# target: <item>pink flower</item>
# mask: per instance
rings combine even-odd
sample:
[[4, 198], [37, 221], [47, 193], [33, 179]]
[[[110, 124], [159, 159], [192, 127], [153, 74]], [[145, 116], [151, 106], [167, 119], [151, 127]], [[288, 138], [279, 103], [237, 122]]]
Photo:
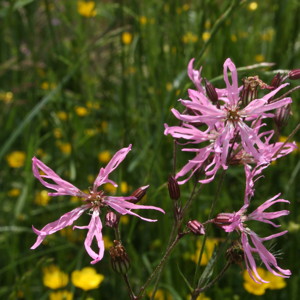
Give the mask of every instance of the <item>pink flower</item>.
[[[186, 139], [188, 144], [198, 144], [205, 143], [205, 147], [191, 150], [183, 149], [183, 151], [194, 151], [198, 153], [195, 158], [189, 161], [176, 176], [176, 179], [187, 174], [190, 171], [195, 172], [195, 169], [199, 169], [208, 157], [213, 156], [212, 162], [207, 166], [205, 166], [205, 173], [208, 178], [200, 182], [206, 183], [212, 180], [219, 167], [228, 168], [228, 157], [230, 150], [239, 148], [244, 155], [250, 156], [255, 163], [269, 163], [272, 159], [266, 145], [261, 139], [263, 135], [258, 132], [265, 124], [261, 123], [263, 119], [275, 116], [270, 111], [284, 106], [292, 102], [291, 98], [286, 98], [276, 101], [272, 100], [276, 93], [287, 85], [287, 83], [281, 85], [261, 98], [252, 100], [246, 107], [240, 96], [244, 86], [238, 87], [238, 77], [236, 68], [233, 62], [228, 58], [224, 64], [224, 80], [226, 85], [226, 89], [216, 89], [218, 99], [217, 103], [211, 101], [206, 94], [202, 85], [201, 68], [199, 71], [193, 70], [193, 60], [191, 60], [188, 66], [188, 74], [198, 90], [189, 89], [188, 92], [190, 100], [179, 100], [186, 108], [183, 114], [172, 108], [172, 113], [183, 123], [179, 126], [170, 126], [165, 125], [165, 135], [170, 134], [177, 139]], [[228, 76], [228, 71], [231, 75], [231, 83]], [[187, 181], [191, 176], [181, 182], [181, 184]], [[205, 152], [205, 159], [198, 159], [203, 156]], [[199, 127], [205, 129], [200, 131]]]
[[[110, 207], [122, 215], [128, 214], [136, 216], [146, 221], [153, 222], [158, 221], [151, 219], [145, 218], [132, 211], [132, 209], [150, 209], [157, 210], [164, 213], [163, 209], [153, 206], [138, 205], [129, 201], [137, 199], [133, 196], [125, 197], [106, 196], [103, 191], [97, 189], [102, 185], [106, 183], [110, 183], [117, 187], [116, 183], [108, 178], [109, 174], [118, 167], [118, 166], [125, 158], [128, 153], [131, 149], [131, 144], [129, 147], [119, 150], [110, 161], [105, 168], [101, 168], [99, 173], [94, 182], [93, 187], [89, 193], [82, 192], [76, 187], [64, 180], [51, 169], [35, 157], [33, 159], [33, 172], [35, 177], [46, 187], [57, 192], [49, 193], [50, 196], [66, 195], [75, 196], [82, 198], [85, 204], [63, 215], [57, 220], [48, 224], [39, 230], [33, 227], [33, 231], [38, 235], [37, 239], [31, 249], [37, 248], [47, 236], [73, 224], [85, 211], [89, 211], [91, 218], [90, 223], [85, 226], [75, 226], [72, 228], [83, 229], [87, 229], [88, 231], [84, 244], [87, 252], [93, 260], [91, 263], [94, 264], [101, 260], [104, 254], [104, 243], [102, 237], [102, 223], [100, 217], [102, 209]], [[91, 247], [94, 238], [97, 243], [98, 250], [96, 253]], [[143, 190], [149, 187], [147, 186], [142, 187]]]
[[261, 278], [257, 271], [256, 263], [253, 254], [258, 254], [267, 269], [272, 273], [277, 276], [288, 278], [291, 274], [290, 270], [280, 268], [277, 263], [275, 256], [270, 252], [266, 248], [262, 243], [283, 235], [288, 231], [284, 231], [262, 238], [260, 237], [246, 225], [247, 221], [253, 220], [269, 224], [276, 228], [281, 226], [276, 224], [271, 220], [290, 214], [288, 210], [283, 210], [271, 212], [265, 212], [265, 210], [277, 203], [283, 202], [285, 203], [289, 203], [289, 201], [277, 198], [281, 195], [279, 194], [268, 200], [251, 213], [247, 215], [247, 210], [249, 206], [251, 197], [254, 195], [254, 182], [260, 178], [256, 177], [261, 174], [262, 170], [268, 166], [259, 166], [251, 170], [249, 166], [245, 165], [246, 181], [246, 185], [244, 203], [243, 207], [238, 212], [232, 213], [221, 213], [211, 221], [226, 231], [224, 232], [231, 232], [236, 231], [240, 233], [241, 237], [241, 242], [244, 253], [244, 258], [249, 275], [256, 283], [268, 282]]

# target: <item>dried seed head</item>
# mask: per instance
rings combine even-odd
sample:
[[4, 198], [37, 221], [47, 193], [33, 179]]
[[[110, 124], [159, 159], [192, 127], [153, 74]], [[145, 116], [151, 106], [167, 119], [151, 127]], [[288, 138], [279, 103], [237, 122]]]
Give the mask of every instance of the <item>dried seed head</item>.
[[284, 106], [277, 109], [276, 108], [274, 120], [277, 127], [278, 127], [279, 131], [284, 127], [287, 125], [289, 117], [290, 117], [291, 113], [291, 106], [292, 105], [288, 104]]
[[125, 249], [122, 245], [120, 241], [116, 240], [114, 240], [114, 246], [109, 249], [109, 251], [111, 259], [111, 263], [113, 270], [117, 272], [118, 273], [125, 275], [127, 272], [130, 267], [130, 263], [128, 255]]
[[128, 201], [135, 204], [139, 202], [145, 195], [147, 191], [147, 190], [149, 187], [149, 185], [145, 186], [140, 187], [134, 191], [131, 195], [132, 196], [136, 198], [137, 199], [130, 200], [126, 200]]
[[168, 187], [170, 198], [174, 200], [178, 200], [180, 197], [180, 188], [178, 183], [176, 179], [172, 176], [171, 175], [168, 179]]
[[213, 104], [218, 105], [218, 96], [215, 88], [212, 83], [209, 82], [209, 81], [205, 79], [205, 87], [206, 93], [208, 97], [212, 102]]
[[205, 235], [205, 229], [203, 224], [196, 220], [192, 220], [187, 223], [187, 227], [191, 230], [190, 231], [196, 235]]
[[105, 217], [105, 225], [112, 228], [116, 228], [119, 222], [119, 218], [117, 216], [114, 212], [108, 212]]
[[234, 241], [229, 249], [227, 249], [226, 254], [226, 258], [232, 263], [239, 264], [240, 266], [244, 259], [244, 251], [242, 246], [240, 242], [238, 241]]
[[295, 80], [300, 79], [300, 69], [293, 69], [295, 70], [291, 70], [288, 74], [288, 78], [292, 80]]

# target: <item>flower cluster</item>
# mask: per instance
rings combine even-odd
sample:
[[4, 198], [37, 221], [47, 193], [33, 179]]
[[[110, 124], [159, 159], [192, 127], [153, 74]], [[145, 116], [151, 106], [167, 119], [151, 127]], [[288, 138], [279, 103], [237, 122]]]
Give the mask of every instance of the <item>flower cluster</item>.
[[[209, 82], [205, 80], [205, 85], [202, 85], [201, 67], [199, 71], [193, 69], [193, 58], [188, 65], [188, 74], [197, 89], [188, 89], [189, 100], [179, 100], [185, 108], [182, 114], [173, 107], [172, 112], [181, 123], [177, 126], [171, 126], [165, 125], [165, 135], [170, 134], [179, 145], [181, 140], [185, 140], [184, 145], [192, 144], [194, 148], [185, 148], [181, 151], [195, 152], [196, 156], [187, 163], [176, 175], [174, 179], [180, 184], [184, 184], [197, 172], [201, 171], [206, 177], [198, 182], [205, 183], [211, 182], [220, 168], [227, 169], [229, 165], [238, 164], [244, 165], [246, 177], [246, 185], [243, 205], [239, 211], [234, 213], [220, 213], [215, 218], [204, 223], [214, 223], [228, 233], [235, 231], [239, 233], [241, 239], [237, 244], [244, 260], [250, 277], [257, 283], [266, 283], [257, 270], [255, 255], [259, 256], [269, 272], [276, 276], [287, 278], [291, 275], [290, 270], [280, 268], [274, 255], [266, 249], [263, 243], [285, 234], [287, 230], [261, 238], [247, 226], [246, 222], [252, 220], [269, 224], [275, 227], [280, 227], [270, 220], [289, 214], [287, 210], [268, 212], [264, 211], [277, 203], [289, 203], [289, 201], [279, 198], [280, 193], [268, 200], [251, 213], [247, 213], [251, 199], [254, 195], [254, 182], [261, 177], [262, 172], [272, 161], [293, 151], [296, 147], [295, 143], [273, 142], [274, 130], [263, 131], [264, 121], [268, 118], [280, 119], [276, 116], [282, 115], [282, 121], [286, 121], [292, 99], [288, 97], [281, 97], [275, 98], [277, 93], [289, 84], [283, 82], [286, 78], [276, 75], [269, 86], [256, 76], [248, 77], [243, 80], [243, 85], [239, 86], [237, 70], [233, 62], [228, 58], [224, 64], [224, 79], [226, 88], [220, 89], [216, 88]], [[259, 99], [258, 88], [268, 92]], [[187, 227], [191, 227], [190, 221]], [[197, 223], [199, 229], [201, 224]], [[231, 260], [235, 259], [233, 254]]]
[[[188, 64], [188, 74], [197, 89], [188, 89], [189, 100], [179, 100], [185, 108], [183, 114], [173, 108], [172, 112], [181, 122], [180, 126], [171, 126], [165, 125], [165, 135], [170, 134], [176, 139], [183, 139], [188, 141], [184, 144], [198, 144], [205, 145], [201, 148], [184, 148], [183, 151], [195, 152], [196, 156], [185, 165], [176, 175], [176, 179], [181, 179], [178, 184], [185, 184], [198, 169], [203, 170], [207, 177], [199, 182], [206, 183], [211, 182], [220, 168], [227, 169], [229, 164], [236, 163], [252, 163], [263, 164], [268, 163], [294, 150], [295, 145], [290, 143], [270, 143], [274, 131], [260, 132], [260, 129], [266, 125], [262, 120], [275, 116], [270, 111], [289, 105], [293, 100], [289, 97], [278, 100], [273, 98], [279, 91], [288, 85], [288, 83], [281, 84], [277, 87], [269, 86], [261, 81], [257, 76], [246, 78], [242, 86], [238, 87], [238, 77], [236, 68], [233, 62], [228, 58], [224, 64], [224, 80], [227, 88], [217, 89], [210, 83], [206, 81], [205, 87], [202, 86], [201, 68], [199, 71], [193, 69], [193, 58]], [[270, 91], [261, 98], [255, 98], [258, 87]], [[229, 71], [231, 75], [231, 83], [228, 75]], [[189, 173], [188, 178], [182, 178]]]

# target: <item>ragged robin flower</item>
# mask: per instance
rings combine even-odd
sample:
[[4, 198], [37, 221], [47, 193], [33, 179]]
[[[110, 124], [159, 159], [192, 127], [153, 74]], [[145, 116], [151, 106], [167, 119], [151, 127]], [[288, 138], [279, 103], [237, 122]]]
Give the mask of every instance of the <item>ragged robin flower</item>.
[[[229, 57], [225, 62], [223, 70], [226, 88], [220, 89], [209, 86], [210, 88], [205, 90], [202, 84], [201, 67], [199, 71], [193, 69], [193, 58], [188, 65], [188, 75], [196, 87], [196, 90], [189, 89], [188, 93], [190, 100], [179, 100], [185, 108], [183, 114], [173, 108], [172, 112], [177, 119], [181, 121], [180, 126], [171, 126], [165, 125], [165, 135], [170, 134], [176, 139], [184, 139], [188, 141], [184, 144], [200, 144], [205, 146], [201, 148], [183, 149], [183, 151], [189, 151], [197, 153], [194, 159], [191, 160], [176, 174], [175, 179], [181, 178], [191, 171], [191, 175], [186, 179], [177, 182], [181, 184], [185, 183], [197, 169], [203, 166], [207, 179], [199, 181], [203, 183], [211, 182], [219, 168], [227, 169], [228, 165], [228, 157], [233, 147], [238, 146], [250, 155], [256, 163], [268, 163], [269, 161], [264, 154], [264, 150], [266, 146], [260, 136], [259, 130], [266, 125], [260, 121], [275, 115], [271, 111], [290, 104], [293, 100], [288, 97], [274, 101], [274, 96], [282, 89], [288, 85], [288, 83], [282, 84], [275, 88], [262, 83], [256, 76], [257, 87], [264, 89], [273, 89], [260, 98], [253, 99], [248, 103], [249, 92], [245, 93], [244, 88], [249, 88], [250, 85], [238, 86], [238, 76], [236, 67]], [[213, 102], [210, 95], [214, 95]], [[257, 95], [253, 91], [251, 95]], [[247, 101], [245, 101], [244, 97], [247, 97]], [[205, 162], [209, 163], [205, 166]]]
[[[83, 229], [87, 229], [88, 231], [84, 244], [86, 250], [92, 259], [92, 264], [99, 262], [102, 258], [104, 254], [104, 244], [102, 236], [102, 223], [100, 217], [101, 213], [108, 207], [123, 216], [127, 214], [136, 216], [145, 221], [152, 222], [158, 221], [151, 219], [142, 217], [133, 211], [135, 209], [153, 209], [164, 213], [163, 209], [153, 206], [138, 205], [129, 201], [137, 199], [133, 196], [125, 197], [107, 196], [103, 190], [99, 190], [99, 187], [106, 183], [110, 183], [117, 186], [115, 182], [109, 179], [109, 174], [117, 168], [119, 164], [123, 161], [128, 153], [131, 149], [131, 144], [129, 147], [120, 149], [112, 158], [105, 168], [101, 168], [100, 171], [88, 193], [80, 190], [75, 186], [59, 177], [55, 172], [35, 157], [32, 159], [33, 163], [33, 174], [44, 186], [55, 191], [49, 194], [49, 196], [57, 196], [64, 195], [75, 196], [83, 199], [83, 205], [63, 215], [57, 220], [46, 225], [40, 230], [33, 227], [33, 231], [38, 235], [37, 239], [31, 249], [35, 249], [42, 243], [46, 236], [54, 233], [66, 227], [71, 225], [87, 210], [91, 217], [90, 223], [85, 226], [75, 226], [72, 228]], [[91, 248], [94, 238], [97, 243], [98, 251], [96, 252]]]
[[253, 253], [258, 255], [269, 272], [276, 276], [287, 278], [291, 276], [291, 271], [278, 266], [277, 261], [274, 255], [266, 249], [263, 242], [271, 240], [287, 233], [287, 231], [276, 233], [266, 237], [260, 237], [252, 230], [248, 226], [245, 222], [253, 220], [266, 223], [274, 227], [280, 227], [271, 220], [290, 214], [288, 210], [283, 210], [271, 212], [265, 212], [265, 210], [277, 203], [289, 203], [289, 201], [277, 198], [281, 195], [279, 194], [266, 201], [250, 214], [247, 211], [250, 204], [250, 200], [254, 194], [254, 182], [260, 178], [262, 170], [268, 166], [260, 166], [256, 167], [252, 170], [248, 165], [245, 166], [246, 180], [246, 186], [244, 200], [244, 204], [238, 212], [230, 213], [220, 213], [211, 221], [226, 232], [231, 233], [229, 232], [237, 231], [240, 235], [241, 243], [244, 256], [244, 260], [250, 277], [257, 283], [268, 283], [267, 278], [263, 279], [257, 269], [257, 267]]

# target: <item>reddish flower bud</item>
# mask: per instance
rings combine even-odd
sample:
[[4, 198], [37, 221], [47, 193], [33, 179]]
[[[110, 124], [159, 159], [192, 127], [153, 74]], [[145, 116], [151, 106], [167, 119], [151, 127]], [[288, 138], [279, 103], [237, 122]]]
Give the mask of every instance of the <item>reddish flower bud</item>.
[[283, 106], [277, 109], [276, 108], [275, 115], [274, 119], [275, 123], [279, 129], [279, 130], [286, 126], [288, 122], [288, 120], [291, 114], [291, 105], [290, 104]]
[[114, 246], [109, 249], [109, 251], [111, 259], [111, 263], [113, 270], [117, 272], [118, 273], [125, 275], [127, 272], [130, 267], [130, 263], [128, 255], [125, 249], [122, 245], [120, 241], [114, 240]]
[[149, 187], [149, 185], [145, 186], [140, 187], [134, 191], [131, 195], [132, 196], [136, 198], [137, 199], [130, 200], [126, 200], [129, 201], [135, 204], [139, 202], [145, 195], [147, 191], [147, 190]]
[[230, 213], [222, 213], [218, 214], [213, 220], [213, 223], [218, 226], [222, 228], [224, 226], [230, 225], [232, 223], [231, 219], [232, 221], [232, 214]]
[[170, 198], [174, 200], [178, 200], [180, 197], [180, 190], [179, 185], [176, 179], [172, 176], [171, 175], [168, 179], [168, 187]]
[[291, 70], [288, 74], [288, 78], [292, 80], [295, 80], [300, 79], [300, 69], [293, 69], [295, 70]]
[[108, 212], [105, 217], [105, 225], [112, 228], [117, 227], [119, 220], [117, 216], [114, 212]]
[[187, 227], [191, 230], [190, 231], [196, 235], [205, 235], [205, 229], [203, 224], [196, 220], [192, 220], [187, 223]]
[[215, 88], [212, 83], [211, 83], [205, 79], [205, 87], [206, 93], [208, 97], [212, 102], [213, 104], [217, 105], [218, 103], [218, 96]]
[[270, 85], [271, 86], [274, 88], [276, 88], [280, 86], [283, 80], [284, 76], [279, 73], [277, 73], [273, 78]]

